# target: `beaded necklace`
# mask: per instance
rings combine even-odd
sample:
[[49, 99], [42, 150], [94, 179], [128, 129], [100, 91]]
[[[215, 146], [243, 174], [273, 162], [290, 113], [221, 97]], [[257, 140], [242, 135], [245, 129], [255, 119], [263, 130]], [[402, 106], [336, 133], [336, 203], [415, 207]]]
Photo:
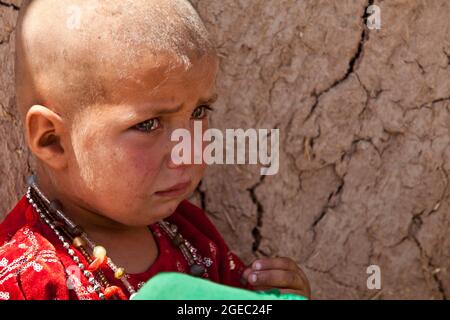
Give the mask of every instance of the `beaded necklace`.
[[[120, 280], [127, 290], [131, 300], [136, 293], [136, 289], [129, 283], [127, 274], [123, 268], [118, 266], [107, 256], [105, 248], [91, 240], [81, 227], [75, 224], [71, 219], [66, 216], [62, 210], [62, 206], [59, 201], [55, 200], [51, 201], [45, 196], [39, 188], [36, 181], [36, 176], [32, 175], [27, 179], [29, 186], [26, 195], [29, 202], [39, 215], [42, 221], [51, 228], [69, 254], [71, 258], [82, 273], [88, 280], [89, 285], [84, 289], [88, 292], [96, 292], [100, 299], [127, 299], [121, 288], [110, 284], [103, 273], [100, 269], [101, 266], [108, 266], [114, 274], [115, 278]], [[202, 259], [195, 248], [178, 232], [178, 228], [175, 224], [171, 224], [163, 220], [158, 222], [158, 226], [165, 232], [175, 246], [179, 248], [190, 268], [190, 274], [199, 277], [208, 277], [207, 268], [211, 266], [212, 261], [208, 258]], [[83, 264], [73, 248], [77, 249], [90, 265], [86, 266]], [[69, 278], [71, 275], [67, 271]]]

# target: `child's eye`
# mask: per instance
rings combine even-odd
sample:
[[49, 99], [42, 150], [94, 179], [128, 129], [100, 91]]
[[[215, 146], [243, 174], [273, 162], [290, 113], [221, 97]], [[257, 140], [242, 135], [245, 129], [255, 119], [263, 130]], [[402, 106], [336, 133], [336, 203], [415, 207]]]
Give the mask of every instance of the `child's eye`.
[[192, 118], [197, 119], [203, 119], [208, 115], [208, 111], [213, 111], [213, 109], [211, 106], [205, 105], [201, 105], [194, 110], [192, 114]]
[[160, 122], [158, 118], [153, 118], [140, 123], [134, 126], [134, 128], [140, 131], [145, 132], [150, 132], [155, 130], [159, 128], [160, 126]]

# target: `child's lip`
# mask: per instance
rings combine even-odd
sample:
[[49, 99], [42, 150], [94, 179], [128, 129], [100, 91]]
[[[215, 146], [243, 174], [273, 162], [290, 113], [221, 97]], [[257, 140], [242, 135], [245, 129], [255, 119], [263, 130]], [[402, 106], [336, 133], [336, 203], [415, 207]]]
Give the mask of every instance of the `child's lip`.
[[191, 180], [189, 180], [189, 181], [176, 184], [171, 187], [167, 189], [156, 192], [155, 193], [155, 194], [165, 196], [173, 196], [183, 194], [188, 187], [190, 186], [191, 182]]

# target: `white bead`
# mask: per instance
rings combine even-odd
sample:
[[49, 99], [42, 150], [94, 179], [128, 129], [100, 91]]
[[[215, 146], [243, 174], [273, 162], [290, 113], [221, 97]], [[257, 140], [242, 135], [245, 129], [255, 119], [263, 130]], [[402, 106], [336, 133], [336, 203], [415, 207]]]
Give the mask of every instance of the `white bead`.
[[100, 246], [96, 246], [93, 251], [93, 256], [97, 258], [104, 258], [106, 255], [106, 249], [104, 247]]
[[79, 259], [76, 255], [75, 257], [74, 255], [73, 260], [75, 263], [79, 263]]
[[84, 265], [81, 263], [79, 263], [78, 266], [79, 269], [82, 270], [84, 269]]
[[69, 255], [73, 256], [74, 254], [74, 250], [73, 249], [69, 249], [68, 251]]
[[63, 245], [63, 246], [65, 249], [69, 249], [70, 248], [70, 244], [68, 242], [64, 242]]

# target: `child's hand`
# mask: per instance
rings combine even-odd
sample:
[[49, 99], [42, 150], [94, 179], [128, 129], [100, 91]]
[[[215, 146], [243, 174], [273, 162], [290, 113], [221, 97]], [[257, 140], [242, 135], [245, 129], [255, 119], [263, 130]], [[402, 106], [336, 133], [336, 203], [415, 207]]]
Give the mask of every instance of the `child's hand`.
[[255, 260], [250, 267], [246, 268], [242, 276], [244, 280], [251, 284], [255, 290], [267, 290], [275, 288], [280, 289], [281, 293], [291, 293], [301, 295], [309, 299], [311, 294], [309, 282], [305, 274], [291, 258], [278, 257], [276, 258], [266, 258]]

